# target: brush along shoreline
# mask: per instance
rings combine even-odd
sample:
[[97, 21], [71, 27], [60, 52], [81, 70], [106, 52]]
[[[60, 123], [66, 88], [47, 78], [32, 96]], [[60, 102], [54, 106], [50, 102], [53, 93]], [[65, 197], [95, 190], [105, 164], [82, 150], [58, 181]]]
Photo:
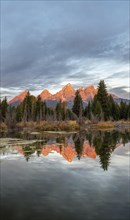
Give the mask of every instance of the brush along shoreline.
[[81, 125], [76, 121], [49, 121], [31, 122], [33, 121], [28, 122], [24, 122], [16, 123], [15, 126], [11, 127], [6, 127], [8, 126], [4, 123], [1, 123], [0, 126], [0, 132], [13, 131], [52, 131], [61, 131], [72, 132], [81, 130], [92, 129], [130, 129], [130, 120], [128, 121], [106, 121], [94, 122], [88, 120], [86, 121]]

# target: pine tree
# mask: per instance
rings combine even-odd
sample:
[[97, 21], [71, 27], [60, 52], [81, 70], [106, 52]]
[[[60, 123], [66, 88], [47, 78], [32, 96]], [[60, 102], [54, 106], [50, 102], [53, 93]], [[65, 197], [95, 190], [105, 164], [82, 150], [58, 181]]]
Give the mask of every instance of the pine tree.
[[61, 101], [59, 102], [58, 102], [55, 109], [56, 113], [57, 120], [60, 120], [58, 121], [62, 120], [63, 115], [62, 114], [62, 105]]
[[109, 119], [109, 115], [108, 100], [108, 94], [106, 88], [106, 84], [105, 86], [104, 80], [102, 80], [99, 82], [97, 96], [97, 100], [99, 101], [104, 114], [104, 120], [108, 120]]
[[92, 112], [96, 119], [100, 120], [101, 118], [102, 108], [100, 103], [97, 98], [97, 96], [96, 94], [92, 103]]
[[6, 121], [5, 119], [7, 127], [12, 130], [16, 128], [16, 108], [14, 107], [9, 106], [6, 114]]
[[111, 119], [113, 119], [114, 113], [115, 102], [114, 101], [112, 96], [110, 94], [108, 97], [108, 103], [109, 115]]
[[30, 120], [34, 121], [35, 119], [36, 103], [36, 97], [32, 95], [29, 96], [30, 112]]
[[35, 117], [36, 121], [41, 121], [43, 117], [43, 105], [44, 105], [42, 101], [40, 96], [39, 95], [36, 102], [35, 111]]
[[77, 90], [76, 93], [73, 106], [72, 109], [73, 113], [75, 113], [76, 114], [78, 118], [82, 116], [83, 114], [83, 105], [82, 98], [81, 98], [79, 90]]
[[17, 106], [16, 111], [16, 121], [18, 122], [22, 121], [23, 114], [22, 109], [22, 104], [21, 104]]
[[73, 112], [69, 109], [67, 109], [66, 112], [66, 120], [73, 120], [74, 119], [73, 114]]
[[67, 102], [63, 101], [65, 102], [62, 102], [62, 120], [66, 120], [66, 116], [67, 108]]
[[87, 119], [91, 120], [91, 110], [92, 112], [91, 102], [89, 101], [87, 106], [86, 106], [84, 111], [84, 115]]
[[121, 101], [120, 104], [120, 119], [127, 119], [127, 114], [128, 116], [127, 109], [127, 104], [125, 102]]
[[28, 90], [28, 92], [27, 95], [24, 100], [23, 103], [23, 118], [24, 122], [29, 121], [30, 115], [30, 110], [31, 112], [29, 98], [30, 94]]
[[2, 100], [1, 105], [1, 115], [2, 121], [5, 121], [6, 117], [6, 115], [8, 108], [7, 98], [6, 97]]

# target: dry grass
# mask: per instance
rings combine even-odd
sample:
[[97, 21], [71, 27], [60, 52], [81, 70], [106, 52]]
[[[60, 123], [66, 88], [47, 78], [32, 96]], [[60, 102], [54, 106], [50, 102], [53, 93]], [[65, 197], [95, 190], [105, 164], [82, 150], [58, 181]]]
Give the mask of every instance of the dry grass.
[[[46, 121], [36, 122], [30, 121], [32, 122], [23, 122], [17, 123], [16, 128], [16, 129], [21, 130], [27, 131], [26, 130], [31, 132], [36, 130], [37, 131], [67, 131], [69, 132], [78, 131], [80, 128], [79, 124], [75, 121]], [[119, 121], [102, 121], [95, 123], [90, 122], [92, 121], [86, 121], [86, 126], [89, 126], [94, 129], [112, 129], [118, 127], [119, 124], [119, 127], [130, 127], [130, 121], [127, 121], [121, 120]], [[1, 123], [0, 126], [0, 132], [3, 132], [8, 130], [8, 129], [5, 123]]]
[[110, 129], [114, 128], [114, 122], [110, 121], [100, 121], [96, 123], [94, 123], [91, 125], [93, 128], [100, 129]]
[[117, 127], [118, 127], [118, 124], [121, 128], [121, 126], [124, 127], [122, 126], [126, 127], [124, 126], [130, 126], [130, 121], [127, 121], [122, 120], [118, 121], [99, 121], [99, 122], [94, 124], [93, 122], [92, 127], [99, 129], [111, 129]]
[[17, 127], [21, 128], [26, 127], [34, 127], [36, 124], [36, 122], [31, 121], [29, 122], [21, 122], [17, 123]]
[[23, 122], [17, 123], [17, 127], [21, 129], [28, 130], [46, 131], [75, 131], [79, 130], [79, 126], [76, 121], [65, 121], [67, 122], [63, 121], [43, 121], [39, 122], [25, 122], [25, 123]]
[[75, 131], [79, 130], [79, 125], [75, 122], [77, 121], [66, 121], [68, 122], [60, 121], [62, 122], [57, 121], [47, 122], [48, 121], [45, 121], [41, 122], [37, 124], [36, 123], [35, 129], [39, 131]]

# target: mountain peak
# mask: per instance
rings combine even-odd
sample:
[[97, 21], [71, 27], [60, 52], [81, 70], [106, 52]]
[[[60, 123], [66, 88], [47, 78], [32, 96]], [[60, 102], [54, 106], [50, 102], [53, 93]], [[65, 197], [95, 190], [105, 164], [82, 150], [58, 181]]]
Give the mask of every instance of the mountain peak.
[[95, 91], [96, 90], [94, 86], [92, 85], [88, 86], [86, 88], [87, 91]]
[[29, 91], [27, 90], [24, 91], [20, 93], [20, 94], [9, 101], [9, 105], [10, 104], [18, 102], [19, 103], [23, 101], [27, 95]]
[[69, 83], [66, 85], [59, 91], [55, 94], [53, 96], [53, 100], [63, 100], [61, 101], [65, 100], [63, 101], [68, 101], [73, 99], [75, 92], [75, 88], [74, 90], [73, 86]]
[[84, 91], [84, 87], [81, 87], [77, 90], [81, 91]]
[[46, 89], [44, 90], [43, 90], [41, 94], [50, 94], [51, 96], [51, 93]]
[[62, 89], [62, 90], [67, 89], [74, 89], [72, 85], [72, 84], [69, 83], [65, 85]]
[[73, 98], [71, 97], [74, 96], [75, 92], [75, 90], [71, 84], [69, 83], [63, 87], [61, 91], [64, 98], [67, 99]]
[[51, 97], [52, 95], [46, 88], [45, 91], [44, 89], [40, 95], [41, 99], [44, 100], [45, 100]]

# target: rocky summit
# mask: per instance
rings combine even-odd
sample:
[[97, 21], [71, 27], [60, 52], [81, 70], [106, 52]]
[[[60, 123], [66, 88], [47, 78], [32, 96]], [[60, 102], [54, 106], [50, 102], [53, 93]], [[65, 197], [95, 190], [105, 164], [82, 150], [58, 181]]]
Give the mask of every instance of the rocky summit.
[[28, 93], [28, 90], [26, 90], [24, 91], [17, 96], [10, 100], [9, 103], [10, 104], [17, 104], [15, 105], [19, 104], [24, 100]]
[[[43, 101], [67, 101], [65, 102], [73, 101], [76, 93], [77, 89], [74, 89], [72, 85], [70, 83], [66, 85], [61, 89], [61, 90], [54, 94], [52, 94], [46, 89], [42, 91], [39, 95]], [[96, 90], [94, 86], [89, 86], [85, 88], [83, 87], [79, 88], [80, 94], [82, 98], [83, 101], [86, 102], [92, 99], [94, 99], [93, 98], [97, 92], [97, 88]], [[26, 90], [19, 95], [15, 97], [11, 100], [10, 99], [9, 104], [18, 104], [22, 102], [26, 96], [28, 92], [27, 90]]]
[[[51, 94], [47, 89], [45, 89], [37, 96], [40, 96], [42, 100], [42, 101], [46, 101], [48, 105], [53, 106], [55, 106], [56, 103], [60, 101], [65, 101], [70, 105], [67, 105], [71, 107], [76, 93], [77, 89], [76, 89], [69, 83], [66, 85], [60, 90], [56, 93], [55, 94]], [[93, 100], [94, 97], [97, 93], [97, 88], [95, 88], [92, 84], [91, 86], [83, 87], [78, 88], [79, 91], [82, 98], [84, 104], [91, 100]], [[27, 95], [28, 94], [28, 90], [25, 90], [17, 96], [12, 99], [8, 102], [11, 105], [16, 106], [22, 102]], [[113, 94], [111, 94], [113, 98], [115, 101], [115, 102], [119, 103], [122, 101], [129, 103], [129, 100], [120, 98]], [[110, 96], [110, 93], [108, 93], [109, 94]]]

